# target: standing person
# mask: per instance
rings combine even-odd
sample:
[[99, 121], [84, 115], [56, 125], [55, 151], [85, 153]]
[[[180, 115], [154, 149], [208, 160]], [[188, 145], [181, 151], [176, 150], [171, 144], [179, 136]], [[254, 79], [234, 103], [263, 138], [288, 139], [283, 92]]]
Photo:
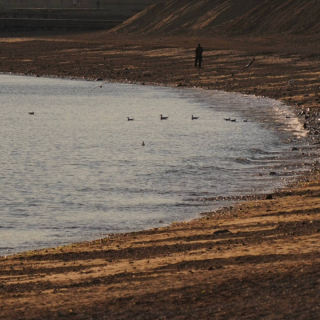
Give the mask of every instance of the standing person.
[[199, 43], [198, 46], [195, 50], [196, 55], [195, 62], [195, 67], [197, 67], [197, 63], [199, 62], [199, 68], [201, 68], [202, 58], [203, 49], [200, 45]]
[[78, 1], [74, 0], [73, 1], [74, 8], [76, 8], [77, 2]]

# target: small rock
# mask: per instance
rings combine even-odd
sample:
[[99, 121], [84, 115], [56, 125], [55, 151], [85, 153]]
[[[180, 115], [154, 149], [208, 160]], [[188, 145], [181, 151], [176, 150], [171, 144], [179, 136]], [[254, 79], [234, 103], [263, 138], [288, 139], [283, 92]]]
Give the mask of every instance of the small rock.
[[275, 172], [270, 172], [269, 175], [277, 175], [277, 173]]
[[213, 266], [210, 266], [208, 269], [209, 271], [214, 270]]
[[266, 200], [270, 200], [274, 199], [272, 194], [268, 194], [266, 197]]
[[300, 150], [296, 147], [294, 147], [290, 150], [293, 151], [297, 151]]

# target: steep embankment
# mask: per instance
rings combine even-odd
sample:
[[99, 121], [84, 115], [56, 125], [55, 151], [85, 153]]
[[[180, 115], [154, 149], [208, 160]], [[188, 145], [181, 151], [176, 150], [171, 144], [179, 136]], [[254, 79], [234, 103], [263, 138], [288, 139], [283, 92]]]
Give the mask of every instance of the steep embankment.
[[145, 10], [114, 29], [112, 32], [137, 32], [152, 35], [192, 35], [229, 34], [239, 35], [243, 34], [266, 35], [283, 33], [288, 34], [315, 34], [320, 33], [320, 1], [304, 0], [191, 0], [172, 0], [165, 3], [161, 3], [151, 6]]
[[251, 33], [258, 35], [264, 35], [284, 33], [297, 35], [298, 34], [305, 35], [309, 34], [312, 35], [320, 33], [320, 22], [319, 18], [320, 12], [320, 1], [304, 0], [264, 0], [257, 6], [250, 11], [243, 15], [238, 17], [235, 21], [229, 22], [222, 30], [228, 33], [242, 34]]

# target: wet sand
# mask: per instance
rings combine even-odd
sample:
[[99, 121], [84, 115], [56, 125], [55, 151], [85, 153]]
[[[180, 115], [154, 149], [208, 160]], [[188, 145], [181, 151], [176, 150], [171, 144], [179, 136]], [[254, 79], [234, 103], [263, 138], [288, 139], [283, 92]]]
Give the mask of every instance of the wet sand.
[[[123, 234], [96, 241], [25, 253], [0, 259], [0, 319], [183, 319], [315, 319], [319, 318], [320, 210], [319, 200], [320, 194], [319, 169], [316, 164], [313, 170], [287, 189], [273, 194], [270, 200], [249, 201], [187, 223], [176, 223], [169, 227], [129, 234]], [[0, 71], [24, 74], [31, 76], [51, 76], [119, 81], [176, 86], [192, 86], [268, 96], [291, 104], [307, 130], [311, 143], [318, 143], [319, 65], [319, 41], [305, 38], [233, 38], [193, 39], [173, 38], [157, 39], [120, 35], [112, 35], [103, 32], [91, 34], [38, 35], [26, 38], [16, 34], [1, 39]], [[203, 69], [195, 69], [193, 63], [194, 48], [199, 41], [205, 49]], [[243, 68], [254, 56], [255, 60], [250, 68]]]

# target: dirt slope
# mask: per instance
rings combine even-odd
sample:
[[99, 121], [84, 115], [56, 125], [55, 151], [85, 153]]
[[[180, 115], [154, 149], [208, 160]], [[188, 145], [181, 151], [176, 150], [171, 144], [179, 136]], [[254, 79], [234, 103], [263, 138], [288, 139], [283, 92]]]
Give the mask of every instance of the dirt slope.
[[300, 0], [266, 0], [249, 12], [239, 17], [234, 21], [229, 23], [223, 28], [224, 32], [241, 34], [252, 33], [258, 35], [286, 33], [287, 34], [319, 34], [320, 30], [320, 22], [319, 18], [320, 10], [320, 1]]
[[142, 33], [152, 35], [192, 35], [229, 34], [239, 35], [243, 34], [266, 35], [283, 33], [288, 34], [316, 34], [320, 33], [320, 2], [315, 0], [199, 0], [173, 0], [168, 2], [153, 5], [114, 29], [112, 32], [131, 32]]

